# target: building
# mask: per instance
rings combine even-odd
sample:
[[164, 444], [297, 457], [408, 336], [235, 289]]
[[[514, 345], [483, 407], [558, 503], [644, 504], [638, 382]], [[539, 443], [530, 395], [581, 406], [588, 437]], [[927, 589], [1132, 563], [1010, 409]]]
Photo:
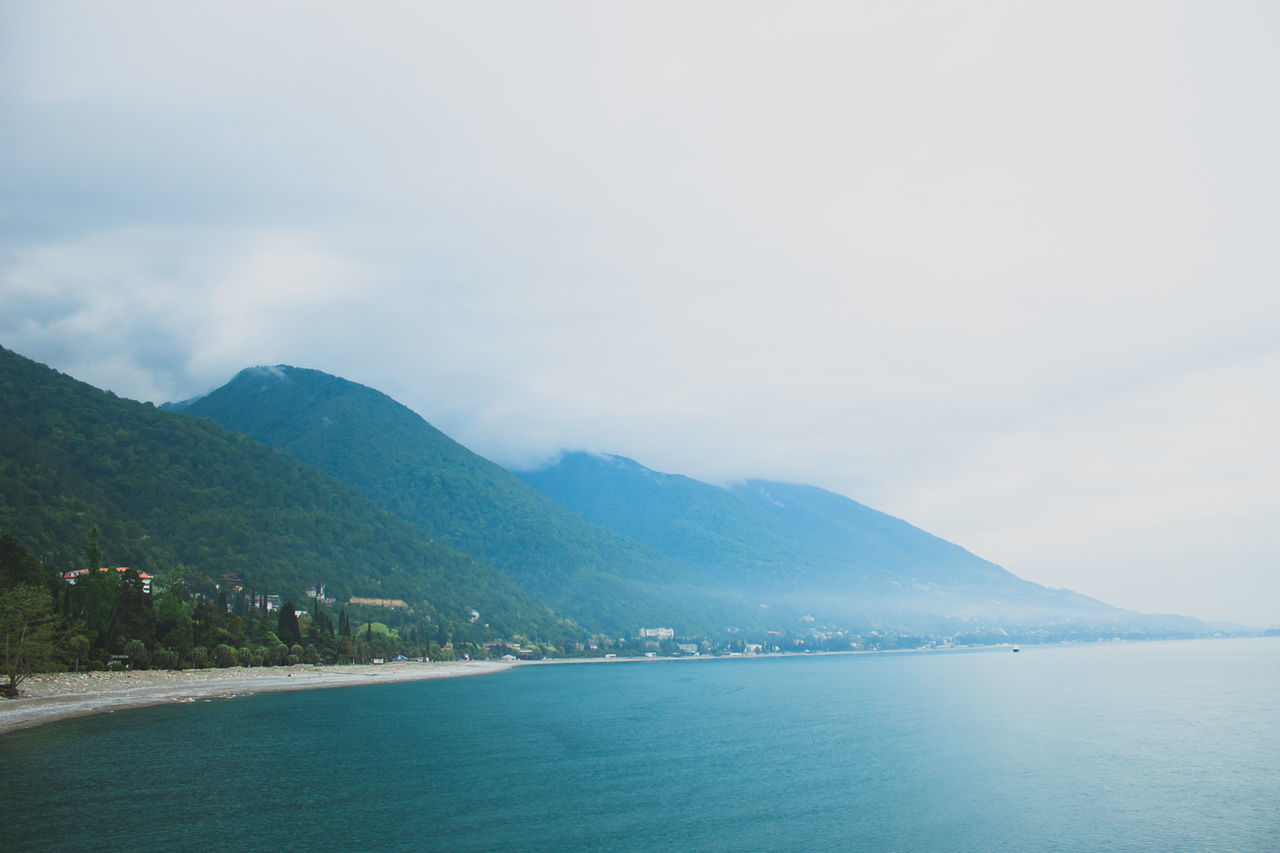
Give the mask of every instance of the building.
[[[62, 580], [69, 585], [75, 585], [76, 581], [80, 578], [88, 575], [88, 569], [79, 569], [65, 572], [61, 576]], [[153, 575], [142, 571], [135, 571], [141, 581], [142, 585], [142, 589], [144, 593], [150, 594]], [[129, 570], [128, 567], [115, 567], [115, 571], [122, 575]], [[99, 572], [106, 572], [112, 570], [108, 567], [100, 567]]]
[[674, 629], [663, 627], [657, 627], [655, 628], [641, 628], [638, 636], [642, 639], [650, 638], [662, 640], [663, 639], [674, 639]]
[[395, 599], [358, 597], [353, 596], [349, 600], [349, 604], [356, 605], [373, 606], [391, 608], [407, 608], [408, 606], [404, 600]]

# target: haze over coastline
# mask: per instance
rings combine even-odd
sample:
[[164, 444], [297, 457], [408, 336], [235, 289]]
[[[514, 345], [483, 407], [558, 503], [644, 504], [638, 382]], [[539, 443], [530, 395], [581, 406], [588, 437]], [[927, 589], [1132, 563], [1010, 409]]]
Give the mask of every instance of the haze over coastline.
[[162, 403], [209, 392], [248, 364], [294, 363], [383, 389], [480, 454], [524, 469], [571, 449], [611, 452], [717, 484], [755, 478], [817, 484], [916, 523], [1038, 583], [1075, 590], [1122, 607], [1263, 625], [1278, 623], [1280, 510], [1272, 486], [1280, 474], [1280, 259], [1274, 249], [1280, 194], [1280, 69], [1273, 49], [1280, 11], [1264, 4], [1143, 3], [1032, 8], [998, 2], [960, 9], [815, 3], [785, 10], [750, 2], [604, 9], [580, 4], [214, 4], [8, 2], [0, 13], [0, 344], [122, 396]]

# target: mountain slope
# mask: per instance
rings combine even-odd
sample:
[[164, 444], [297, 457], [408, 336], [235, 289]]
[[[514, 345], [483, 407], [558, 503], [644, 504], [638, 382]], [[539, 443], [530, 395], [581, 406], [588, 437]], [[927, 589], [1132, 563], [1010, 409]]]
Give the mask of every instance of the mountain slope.
[[511, 473], [456, 443], [409, 409], [374, 389], [317, 371], [287, 366], [248, 368], [205, 397], [168, 407], [214, 421], [279, 449], [350, 484], [386, 508], [452, 546], [492, 563], [525, 589], [582, 623], [603, 630], [632, 633], [643, 623], [672, 622], [688, 632], [710, 630], [737, 623], [754, 612], [738, 592], [710, 584], [700, 572], [612, 530], [589, 523], [532, 488]]
[[935, 629], [970, 625], [1019, 630], [1069, 625], [1087, 631], [1204, 631], [1196, 620], [1136, 615], [1068, 591], [1050, 589], [1024, 580], [954, 544], [849, 499], [814, 487], [752, 480], [729, 489], [654, 471], [623, 457], [568, 453], [552, 466], [518, 476], [589, 520], [611, 527], [709, 573], [721, 583], [735, 585], [774, 607], [808, 611], [823, 621]]
[[322, 581], [336, 595], [405, 599], [425, 614], [446, 622], [466, 622], [471, 607], [480, 610], [496, 631], [537, 632], [554, 622], [543, 606], [489, 566], [436, 542], [351, 488], [279, 452], [210, 423], [166, 412], [95, 389], [0, 347], [0, 531], [12, 534], [47, 562], [65, 568], [80, 568], [91, 528], [98, 527], [104, 560], [162, 574], [181, 565], [189, 579], [235, 572], [257, 592], [278, 592], [298, 600], [307, 585]]

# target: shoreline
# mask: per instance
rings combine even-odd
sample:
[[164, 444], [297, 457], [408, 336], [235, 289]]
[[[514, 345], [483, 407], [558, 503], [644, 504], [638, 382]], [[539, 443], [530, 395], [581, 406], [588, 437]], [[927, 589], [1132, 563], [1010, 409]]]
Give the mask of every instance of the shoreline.
[[[236, 667], [180, 670], [148, 670], [117, 672], [45, 673], [31, 675], [21, 686], [22, 696], [16, 699], [0, 699], [0, 735], [65, 719], [147, 706], [250, 695], [255, 693], [356, 686], [490, 674], [518, 667], [573, 664], [638, 663], [708, 660], [742, 660], [795, 656], [771, 653], [761, 655], [656, 657], [564, 658], [523, 661], [485, 660], [480, 661], [398, 662], [376, 665], [318, 665], [300, 664], [289, 667], [250, 668]], [[812, 655], [878, 654], [882, 652], [849, 651], [816, 652]]]
[[[296, 665], [291, 667], [160, 670], [35, 674], [22, 683], [23, 696], [17, 699], [0, 699], [0, 735], [69, 718], [146, 706], [241, 696], [255, 693], [357, 686], [491, 674], [523, 666], [745, 660], [796, 657], [929, 654], [997, 652], [1011, 645], [879, 650], [852, 650], [793, 653], [770, 653], [750, 655], [562, 658], [525, 661], [494, 660], [427, 662], [395, 662], [377, 665]], [[1046, 646], [1092, 645], [1067, 643]]]
[[206, 669], [194, 670], [148, 670], [133, 672], [96, 672], [37, 674], [26, 679], [21, 686], [22, 697], [0, 700], [0, 735], [70, 718], [147, 706], [240, 696], [257, 693], [342, 687], [481, 675], [505, 671], [516, 665], [510, 661], [486, 661], [410, 662], [375, 665], [296, 665], [291, 667]]
[[709, 656], [674, 658], [670, 657], [572, 658], [517, 661], [494, 660], [427, 662], [397, 662], [375, 665], [318, 665], [300, 664], [289, 667], [246, 668], [242, 667], [112, 672], [37, 673], [22, 682], [20, 698], [0, 700], [0, 737], [10, 732], [31, 728], [65, 719], [155, 705], [183, 703], [272, 692], [356, 686], [492, 674], [520, 666], [728, 659]]

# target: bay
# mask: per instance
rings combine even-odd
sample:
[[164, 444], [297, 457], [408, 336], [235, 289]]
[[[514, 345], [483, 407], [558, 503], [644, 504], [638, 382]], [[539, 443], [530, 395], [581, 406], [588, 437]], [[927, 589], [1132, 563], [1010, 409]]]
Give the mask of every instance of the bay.
[[481, 677], [249, 696], [76, 719], [0, 736], [0, 824], [9, 850], [267, 849], [348, 848], [459, 851], [835, 850], [938, 851], [1044, 850], [1231, 851], [1280, 849], [1280, 639], [1253, 639], [1041, 647], [992, 651], [530, 666]]

